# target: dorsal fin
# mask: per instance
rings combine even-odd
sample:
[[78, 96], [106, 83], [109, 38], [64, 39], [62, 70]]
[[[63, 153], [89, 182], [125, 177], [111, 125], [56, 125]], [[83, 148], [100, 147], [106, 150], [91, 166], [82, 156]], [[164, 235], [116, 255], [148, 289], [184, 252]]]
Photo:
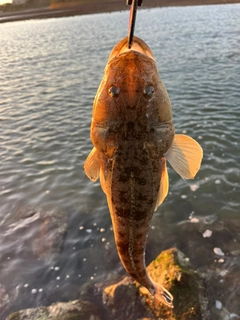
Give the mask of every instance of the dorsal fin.
[[165, 155], [166, 158], [169, 162], [175, 171], [184, 179], [193, 179], [198, 171], [200, 167], [203, 155], [202, 149], [198, 142], [186, 135], [176, 134], [173, 142], [171, 146]]

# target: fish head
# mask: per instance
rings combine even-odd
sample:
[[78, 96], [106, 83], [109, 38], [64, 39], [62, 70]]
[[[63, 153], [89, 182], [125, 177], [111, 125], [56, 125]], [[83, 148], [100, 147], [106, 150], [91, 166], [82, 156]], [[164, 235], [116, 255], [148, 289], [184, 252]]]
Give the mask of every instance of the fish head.
[[[172, 116], [171, 104], [165, 87], [159, 76], [155, 59], [151, 50], [144, 41], [137, 37], [133, 37], [132, 49], [128, 49], [128, 38], [126, 37], [119, 42], [112, 50], [110, 54], [103, 79], [100, 85], [94, 101], [93, 113], [97, 112], [94, 116], [104, 121], [108, 118], [109, 122], [119, 116], [119, 111], [126, 114], [131, 114], [131, 109], [137, 117], [136, 109], [139, 107], [140, 101], [142, 106], [148, 107], [150, 114], [154, 114], [154, 118], [158, 121], [164, 122], [171, 120]], [[158, 119], [156, 119], [156, 110], [158, 115]]]
[[[114, 132], [128, 125], [132, 128], [131, 132], [133, 136], [137, 136], [136, 131], [143, 132], [150, 128], [159, 127], [163, 123], [163, 131], [170, 131], [164, 124], [170, 122], [172, 127], [172, 112], [170, 100], [166, 89], [162, 81], [159, 76], [155, 59], [151, 50], [145, 42], [137, 37], [133, 37], [133, 42], [130, 50], [128, 47], [128, 38], [126, 37], [119, 42], [113, 49], [109, 56], [108, 62], [105, 68], [105, 73], [94, 100], [93, 111], [93, 117], [91, 135], [92, 142], [98, 149], [103, 150], [106, 130]], [[112, 142], [106, 141], [111, 145], [116, 145]], [[173, 135], [171, 132], [171, 140]]]

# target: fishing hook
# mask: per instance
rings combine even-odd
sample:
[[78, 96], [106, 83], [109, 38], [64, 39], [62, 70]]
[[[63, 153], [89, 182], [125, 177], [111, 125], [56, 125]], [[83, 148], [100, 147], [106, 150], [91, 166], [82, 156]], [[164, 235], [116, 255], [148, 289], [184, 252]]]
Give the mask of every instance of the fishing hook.
[[130, 11], [129, 21], [128, 30], [128, 48], [131, 49], [133, 39], [135, 23], [136, 20], [137, 6], [141, 6], [143, 0], [127, 0], [126, 3], [131, 6]]

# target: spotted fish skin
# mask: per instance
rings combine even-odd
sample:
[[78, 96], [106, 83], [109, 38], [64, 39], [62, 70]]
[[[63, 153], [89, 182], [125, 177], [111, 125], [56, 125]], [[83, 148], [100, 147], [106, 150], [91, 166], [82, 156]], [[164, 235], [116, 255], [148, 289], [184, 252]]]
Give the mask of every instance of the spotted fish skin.
[[182, 167], [188, 168], [183, 159], [180, 169], [175, 161], [176, 149], [180, 154], [177, 158], [181, 160], [182, 151], [177, 148], [174, 143], [175, 131], [172, 119], [171, 103], [164, 85], [159, 76], [155, 60], [150, 49], [141, 39], [134, 37], [131, 51], [127, 49], [127, 37], [119, 42], [112, 51], [105, 69], [105, 73], [95, 98], [93, 108], [91, 130], [91, 139], [94, 147], [87, 159], [84, 166], [87, 176], [95, 182], [100, 175], [100, 182], [103, 190], [106, 194], [114, 231], [115, 242], [120, 259], [125, 269], [135, 280], [148, 289], [152, 295], [171, 308], [173, 298], [171, 294], [159, 284], [153, 282], [147, 274], [145, 264], [145, 249], [147, 236], [153, 213], [165, 197], [168, 191], [168, 178], [166, 168], [166, 155], [169, 151], [169, 157], [176, 171], [181, 173]]
[[[111, 177], [110, 179], [106, 179], [106, 188], [112, 191], [107, 197], [114, 229], [115, 240], [119, 256], [123, 265], [129, 274], [142, 285], [146, 287], [152, 287], [151, 280], [148, 278], [145, 267], [145, 247], [147, 234], [151, 220], [156, 204], [157, 195], [159, 190], [159, 177], [162, 167], [161, 160], [154, 160], [149, 157], [146, 150], [142, 149], [142, 154], [132, 143], [129, 144], [130, 150], [124, 147], [122, 151], [117, 152], [116, 158], [110, 163], [110, 171], [106, 170]], [[133, 161], [130, 160], [132, 157]]]

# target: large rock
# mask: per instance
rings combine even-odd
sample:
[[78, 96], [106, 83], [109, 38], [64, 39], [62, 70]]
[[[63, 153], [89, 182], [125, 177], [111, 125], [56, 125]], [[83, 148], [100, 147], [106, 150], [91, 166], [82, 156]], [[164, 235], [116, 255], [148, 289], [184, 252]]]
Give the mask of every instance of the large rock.
[[174, 310], [163, 305], [158, 301], [154, 299], [147, 289], [134, 282], [128, 277], [122, 281], [106, 288], [103, 293], [103, 300], [109, 312], [109, 318], [114, 320], [133, 319], [139, 319], [140, 314], [144, 317], [148, 317], [152, 319], [169, 319], [194, 320], [207, 319], [206, 308], [207, 310], [207, 304], [204, 298], [203, 290], [203, 284], [200, 278], [191, 268], [187, 258], [178, 250], [174, 248], [163, 252], [149, 265], [147, 269], [148, 273], [153, 280], [161, 284], [172, 293], [174, 300]]
[[48, 307], [42, 307], [34, 309], [28, 309], [16, 312], [10, 315], [6, 320], [65, 320], [100, 320], [96, 307], [92, 303], [85, 301], [78, 300], [65, 303], [56, 303]]
[[159, 304], [145, 288], [140, 287], [140, 294], [144, 302], [157, 318], [166, 319], [170, 320], [171, 319], [187, 320], [194, 319], [198, 320], [202, 319], [202, 315], [206, 306], [204, 301], [203, 290], [203, 284], [200, 278], [191, 268], [188, 260], [184, 255], [184, 254], [175, 248], [173, 248], [162, 252], [147, 268], [148, 273], [152, 280], [162, 284], [167, 290], [171, 292], [174, 298], [173, 304], [175, 308], [171, 309], [167, 307]]
[[124, 319], [132, 320], [141, 319], [142, 317], [147, 318], [151, 317], [152, 314], [145, 307], [141, 300], [138, 287], [131, 277], [127, 277], [118, 283], [105, 288], [103, 294], [103, 302], [107, 311], [108, 319], [115, 320], [126, 320]]

